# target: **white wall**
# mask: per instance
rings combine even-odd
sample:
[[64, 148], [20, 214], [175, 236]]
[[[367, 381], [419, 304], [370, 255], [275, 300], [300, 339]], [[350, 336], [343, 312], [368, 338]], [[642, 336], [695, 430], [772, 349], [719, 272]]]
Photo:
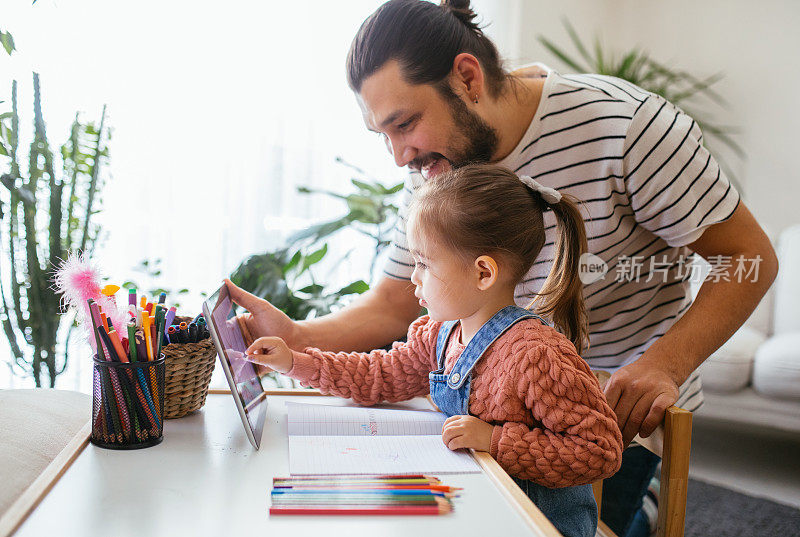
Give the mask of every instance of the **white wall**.
[[567, 17], [585, 41], [593, 42], [598, 32], [609, 50], [626, 52], [635, 47], [645, 48], [657, 60], [701, 77], [722, 71], [727, 76], [715, 87], [730, 104], [729, 110], [715, 109], [714, 122], [742, 128], [738, 140], [747, 152], [747, 160], [739, 163], [727, 154], [722, 155], [733, 167], [743, 188], [743, 199], [757, 219], [774, 234], [800, 220], [797, 202], [800, 197], [800, 169], [797, 164], [800, 106], [797, 101], [800, 90], [800, 3], [795, 0], [770, 0], [759, 2], [744, 0], [672, 0], [667, 2], [650, 0], [564, 0], [557, 2], [538, 0], [522, 0], [518, 22], [521, 27], [518, 54], [507, 52], [513, 61], [541, 61], [561, 70], [567, 71], [537, 40], [537, 35], [544, 35], [569, 50], [573, 50], [560, 19]]

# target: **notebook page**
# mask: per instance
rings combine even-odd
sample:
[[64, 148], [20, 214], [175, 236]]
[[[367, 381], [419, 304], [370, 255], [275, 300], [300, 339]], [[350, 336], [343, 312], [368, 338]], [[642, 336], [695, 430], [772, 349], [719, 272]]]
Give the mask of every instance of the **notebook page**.
[[452, 451], [445, 446], [440, 436], [289, 436], [289, 470], [292, 475], [396, 474], [457, 473], [480, 473], [480, 467], [467, 450]]
[[380, 409], [368, 407], [344, 407], [287, 402], [289, 435], [338, 436], [386, 436], [409, 435], [441, 435], [442, 429], [446, 416], [440, 412], [390, 409]]

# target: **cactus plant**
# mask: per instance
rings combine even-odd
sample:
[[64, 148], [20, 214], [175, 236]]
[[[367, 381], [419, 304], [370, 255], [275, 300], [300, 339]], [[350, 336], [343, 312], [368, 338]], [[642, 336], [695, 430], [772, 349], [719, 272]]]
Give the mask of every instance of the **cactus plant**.
[[107, 159], [105, 112], [104, 105], [99, 128], [90, 123], [82, 123], [77, 113], [71, 128], [69, 140], [60, 147], [61, 169], [56, 173], [57, 161], [48, 141], [42, 112], [39, 76], [33, 73], [34, 106], [33, 136], [28, 155], [27, 173], [23, 174], [19, 161], [23, 158], [19, 150], [19, 117], [17, 103], [17, 81], [12, 82], [11, 111], [0, 115], [0, 154], [8, 158], [8, 171], [0, 176], [0, 180], [8, 192], [0, 200], [0, 243], [4, 252], [0, 262], [10, 264], [0, 268], [0, 321], [11, 350], [10, 364], [13, 371], [31, 376], [37, 387], [42, 386], [45, 370], [49, 386], [54, 387], [56, 378], [67, 366], [66, 344], [58, 357], [57, 346], [59, 327], [66, 329], [68, 342], [72, 324], [61, 320], [59, 299], [52, 289], [52, 269], [70, 250], [79, 249], [91, 255], [98, 238], [99, 228], [94, 221], [98, 208], [102, 182], [99, 170]]

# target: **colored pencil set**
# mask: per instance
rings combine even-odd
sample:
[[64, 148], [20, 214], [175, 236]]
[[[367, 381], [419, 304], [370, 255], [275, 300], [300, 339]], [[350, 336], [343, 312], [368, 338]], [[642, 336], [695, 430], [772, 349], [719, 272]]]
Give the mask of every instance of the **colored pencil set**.
[[[157, 305], [149, 302], [145, 296], [141, 297], [140, 306], [136, 306], [136, 290], [132, 288], [129, 293], [128, 324], [124, 327], [115, 327], [110, 318], [94, 300], [88, 299], [91, 327], [96, 342], [97, 356], [95, 362], [95, 384], [99, 391], [99, 401], [96, 393], [93, 429], [95, 443], [115, 444], [132, 444], [160, 439], [163, 431], [164, 361], [160, 360], [164, 329], [175, 315], [175, 307], [167, 309], [164, 303], [166, 296], [163, 292]], [[119, 288], [112, 286], [102, 291], [112, 297]]]
[[345, 477], [338, 476], [274, 478], [269, 515], [441, 515], [453, 511], [452, 499], [458, 496], [457, 491], [462, 489], [443, 485], [438, 478], [424, 475], [387, 475], [383, 476]]

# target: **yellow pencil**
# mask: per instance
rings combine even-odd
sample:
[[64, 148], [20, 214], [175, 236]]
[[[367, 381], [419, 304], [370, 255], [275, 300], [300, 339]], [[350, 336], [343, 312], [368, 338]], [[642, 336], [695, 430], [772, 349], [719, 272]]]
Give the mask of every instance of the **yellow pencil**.
[[150, 326], [152, 322], [151, 318], [147, 312], [143, 311], [142, 317], [142, 321], [148, 361], [153, 361], [153, 351], [152, 346]]

